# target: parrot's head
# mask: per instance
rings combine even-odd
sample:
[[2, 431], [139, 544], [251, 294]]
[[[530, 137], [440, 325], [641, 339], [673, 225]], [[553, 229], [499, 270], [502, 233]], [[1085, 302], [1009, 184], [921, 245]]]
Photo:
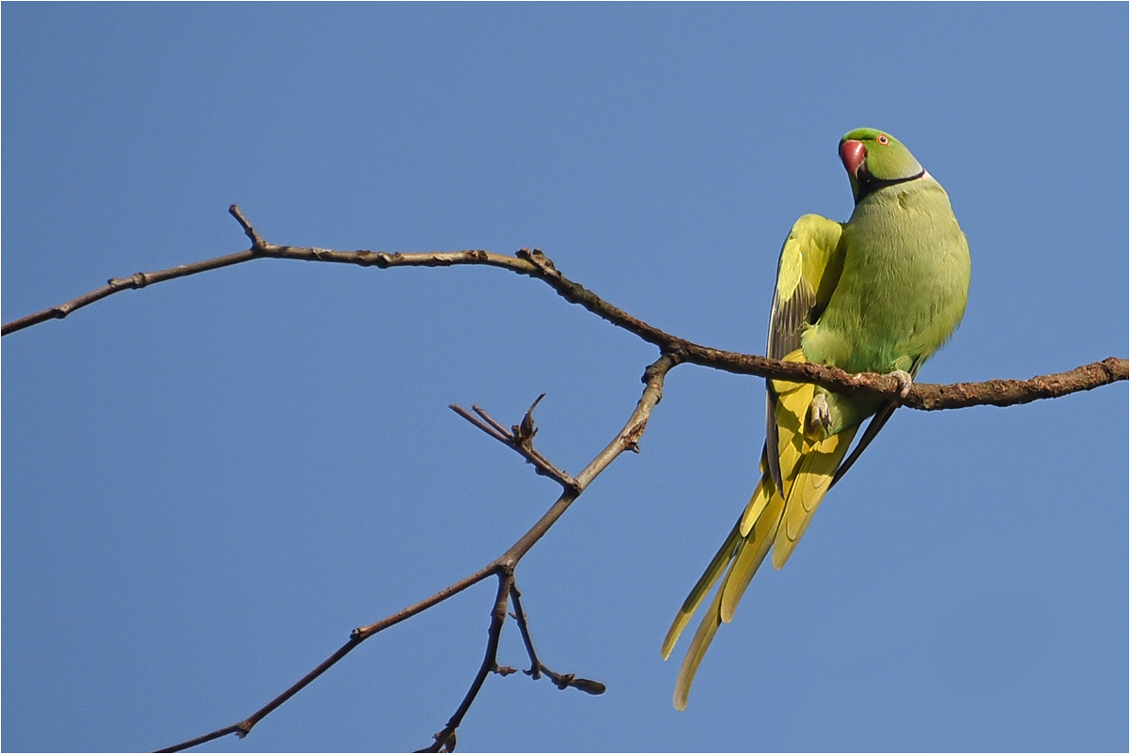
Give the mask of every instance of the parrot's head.
[[884, 187], [916, 179], [924, 175], [925, 171], [903, 144], [885, 132], [863, 127], [847, 133], [839, 142], [839, 153], [845, 168], [848, 172], [856, 205], [872, 192]]

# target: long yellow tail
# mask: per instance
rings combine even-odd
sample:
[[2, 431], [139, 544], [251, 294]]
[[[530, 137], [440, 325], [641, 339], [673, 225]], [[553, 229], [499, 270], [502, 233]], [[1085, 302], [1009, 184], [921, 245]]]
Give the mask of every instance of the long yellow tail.
[[679, 672], [673, 700], [676, 709], [684, 711], [695, 674], [719, 626], [732, 620], [735, 608], [767, 554], [772, 550], [774, 568], [781, 568], [794, 550], [828, 488], [855, 434], [853, 428], [827, 438], [806, 428], [807, 415], [816, 391], [813, 385], [775, 381], [774, 389], [778, 396], [776, 415], [779, 437], [778, 455], [780, 459], [784, 492], [777, 490], [769, 472], [766, 448], [760, 466], [762, 475], [743, 513], [680, 609], [663, 642], [660, 654], [667, 659], [679, 637], [711, 589], [722, 581], [692, 640]]

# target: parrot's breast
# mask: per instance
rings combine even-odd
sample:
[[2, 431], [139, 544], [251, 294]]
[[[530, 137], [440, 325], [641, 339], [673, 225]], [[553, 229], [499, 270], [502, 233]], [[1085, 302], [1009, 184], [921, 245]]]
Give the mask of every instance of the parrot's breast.
[[874, 192], [858, 204], [843, 232], [844, 258], [842, 273], [823, 314], [802, 336], [802, 349], [808, 360], [840, 367], [852, 373], [867, 372], [888, 373], [898, 369], [913, 372], [948, 339], [962, 319], [967, 298], [970, 270], [968, 246], [943, 188], [928, 176]]

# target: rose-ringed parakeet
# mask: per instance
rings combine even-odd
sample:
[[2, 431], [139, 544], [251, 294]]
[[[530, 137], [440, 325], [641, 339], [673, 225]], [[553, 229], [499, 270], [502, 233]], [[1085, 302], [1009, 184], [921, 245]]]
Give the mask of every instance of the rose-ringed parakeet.
[[[850, 180], [856, 206], [847, 224], [808, 214], [796, 221], [781, 251], [770, 319], [767, 351], [769, 358], [834, 365], [849, 372], [894, 373], [905, 393], [924, 362], [946, 341], [959, 324], [965, 311], [970, 277], [970, 254], [946, 193], [896, 138], [875, 129], [857, 129], [846, 134], [839, 143], [839, 153]], [[891, 416], [897, 404], [880, 400], [846, 397], [809, 384], [767, 380], [767, 438], [760, 464], [761, 477], [745, 510], [681, 608], [661, 647], [665, 660], [690, 619], [715, 584], [722, 581], [688, 649], [677, 680], [673, 705], [684, 710], [694, 675], [720, 624], [732, 620], [734, 609], [768, 552], [778, 570], [786, 563], [824, 495], [838, 481]], [[863, 421], [873, 416], [851, 455], [846, 452]]]

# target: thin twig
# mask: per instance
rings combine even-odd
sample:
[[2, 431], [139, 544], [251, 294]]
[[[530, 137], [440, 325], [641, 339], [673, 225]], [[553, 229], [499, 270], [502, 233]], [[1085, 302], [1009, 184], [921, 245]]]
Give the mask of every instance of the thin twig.
[[161, 752], [173, 752], [182, 751], [221, 737], [234, 733], [241, 738], [247, 735], [257, 723], [284, 703], [321, 675], [364, 641], [374, 635], [428, 609], [499, 571], [493, 563], [454, 583], [425, 599], [373, 624], [353, 629], [348, 642], [301, 679], [243, 721], [159, 750]]
[[458, 414], [485, 433], [507, 446], [511, 445], [509, 434], [504, 429], [500, 431], [495, 429], [469, 413], [463, 408], [457, 404], [450, 404], [449, 408]]
[[645, 431], [652, 411], [661, 399], [665, 376], [678, 362], [665, 353], [645, 371], [645, 388], [632, 414], [625, 425], [617, 435], [575, 478], [576, 488], [566, 490], [534, 526], [499, 558], [499, 563], [512, 568], [540, 539], [596, 477], [624, 451], [635, 449], [640, 438]]
[[534, 448], [532, 440], [537, 431], [533, 420], [532, 411], [545, 396], [544, 392], [534, 402], [526, 413], [520, 425], [514, 425], [509, 431], [478, 405], [471, 406], [481, 419], [475, 417], [457, 404], [448, 405], [452, 410], [485, 433], [517, 452], [533, 465], [538, 474], [552, 478], [567, 489], [576, 489], [577, 482], [572, 476], [557, 467]]
[[491, 622], [488, 634], [488, 641], [483, 661], [470, 687], [456, 711], [442, 730], [433, 736], [434, 740], [432, 745], [419, 751], [428, 752], [455, 751], [455, 733], [477, 696], [488, 674], [497, 668], [497, 653], [503, 625], [507, 614], [506, 607], [510, 590], [513, 584], [513, 571], [499, 573], [499, 582], [494, 605], [491, 612]]
[[572, 674], [563, 674], [557, 673], [544, 665], [535, 651], [528, 627], [528, 618], [521, 604], [520, 597], [516, 584], [512, 584], [510, 592], [510, 598], [514, 608], [513, 616], [518, 626], [531, 663], [530, 669], [524, 672], [536, 680], [543, 674], [547, 675], [558, 689], [575, 688], [589, 694], [596, 695], [604, 694], [606, 688], [603, 683], [585, 678], [579, 678]]
[[47, 320], [64, 318], [74, 311], [94, 303], [113, 294], [126, 290], [143, 288], [149, 285], [253, 260], [258, 256], [252, 251], [242, 251], [236, 253], [153, 272], [140, 272], [125, 278], [109, 279], [106, 285], [69, 301], [6, 323], [0, 329], [0, 336], [5, 336]]
[[240, 225], [249, 239], [252, 243], [252, 251], [259, 251], [265, 249], [268, 245], [242, 213], [238, 205], [233, 204], [229, 206], [229, 213]]
[[478, 415], [491, 426], [504, 435], [510, 436], [505, 427], [490, 416], [486, 411], [476, 404], [472, 404], [472, 408], [477, 415]]
[[531, 663], [530, 669], [524, 672], [536, 680], [540, 678], [542, 665], [535, 650], [528, 628], [528, 620], [520, 601], [520, 593], [515, 585], [511, 585], [510, 598], [514, 608], [513, 616], [518, 626]]

